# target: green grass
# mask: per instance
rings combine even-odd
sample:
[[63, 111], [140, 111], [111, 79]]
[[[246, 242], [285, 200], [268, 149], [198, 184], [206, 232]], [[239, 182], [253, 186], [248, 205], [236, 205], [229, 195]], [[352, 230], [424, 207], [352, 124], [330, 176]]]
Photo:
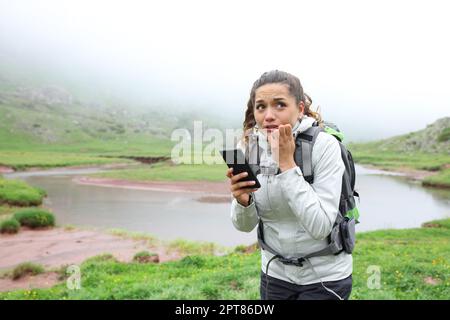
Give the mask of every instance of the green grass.
[[176, 251], [182, 255], [208, 255], [223, 254], [230, 251], [229, 248], [222, 246], [212, 242], [193, 241], [182, 239], [177, 239], [173, 240], [165, 241], [158, 239], [153, 236], [146, 233], [140, 232], [131, 232], [126, 230], [114, 228], [106, 231], [111, 234], [127, 239], [140, 240], [146, 241], [149, 246], [163, 246], [170, 252]]
[[53, 227], [55, 224], [55, 219], [53, 214], [45, 210], [38, 208], [30, 208], [19, 211], [14, 214], [14, 218], [23, 226], [31, 228], [36, 228]]
[[[260, 252], [246, 253], [238, 251], [223, 256], [201, 255], [189, 256], [179, 261], [156, 264], [121, 263], [113, 259], [95, 258], [85, 261], [81, 266], [81, 290], [68, 290], [64, 282], [49, 289], [21, 290], [12, 292], [0, 293], [0, 299], [179, 299], [259, 299]], [[450, 295], [450, 219], [432, 222], [433, 228], [422, 228], [398, 230], [384, 230], [357, 234], [357, 243], [354, 255], [353, 289], [351, 299], [447, 299]], [[370, 266], [379, 266], [381, 273], [381, 289], [369, 289], [367, 283], [371, 274], [367, 273]]]
[[25, 182], [20, 180], [7, 180], [0, 177], [0, 204], [7, 204], [15, 206], [36, 206], [41, 204], [44, 197], [45, 197], [46, 193], [45, 191], [39, 188], [33, 187], [29, 185]]
[[0, 233], [6, 233], [13, 234], [18, 232], [20, 228], [20, 223], [15, 219], [7, 219], [9, 220], [4, 220], [0, 222]]
[[32, 167], [38, 167], [45, 168], [69, 166], [88, 165], [100, 165], [114, 163], [123, 163], [132, 162], [131, 160], [115, 158], [102, 157], [94, 155], [71, 153], [46, 152], [40, 151], [2, 151], [0, 154], [0, 164], [14, 168], [16, 170], [21, 170]]
[[431, 186], [444, 187], [449, 188], [450, 186], [450, 169], [441, 170], [438, 174], [425, 178], [423, 182], [423, 185], [427, 186]]
[[29, 262], [26, 262], [19, 265], [13, 269], [11, 276], [13, 280], [17, 280], [27, 275], [35, 275], [40, 274], [44, 272], [44, 268], [40, 265]]
[[355, 162], [362, 164], [371, 164], [386, 169], [395, 169], [403, 167], [408, 167], [412, 169], [434, 171], [440, 171], [445, 165], [450, 163], [450, 156], [443, 154], [423, 154], [391, 152], [379, 152], [368, 149], [364, 149], [364, 145], [358, 145], [352, 144], [347, 147], [352, 153]]
[[132, 181], [213, 181], [224, 181], [226, 178], [226, 164], [213, 164], [209, 165], [205, 164], [190, 164], [170, 165], [166, 163], [160, 163], [150, 166], [141, 166], [136, 168], [121, 170], [115, 170], [91, 175], [91, 176], [104, 178], [121, 179]]
[[19, 210], [23, 209], [23, 207], [14, 206], [4, 205], [0, 205], [0, 221], [5, 218], [7, 218], [11, 217], [13, 213]]

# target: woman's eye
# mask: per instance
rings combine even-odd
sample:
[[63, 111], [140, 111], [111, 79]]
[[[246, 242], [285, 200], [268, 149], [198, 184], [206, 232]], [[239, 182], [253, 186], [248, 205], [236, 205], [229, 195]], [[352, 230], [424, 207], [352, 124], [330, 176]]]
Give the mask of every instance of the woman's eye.
[[260, 104], [256, 106], [257, 111], [258, 110], [264, 108], [264, 105]]
[[281, 102], [277, 104], [277, 107], [281, 107], [279, 106], [283, 107], [287, 106], [283, 103]]

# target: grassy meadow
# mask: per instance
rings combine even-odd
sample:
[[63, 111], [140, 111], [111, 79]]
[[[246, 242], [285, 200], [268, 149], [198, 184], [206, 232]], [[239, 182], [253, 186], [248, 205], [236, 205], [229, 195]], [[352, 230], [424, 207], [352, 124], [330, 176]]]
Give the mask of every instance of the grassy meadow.
[[[107, 254], [88, 259], [81, 266], [81, 290], [69, 290], [64, 282], [49, 289], [18, 290], [11, 292], [0, 293], [0, 299], [247, 299], [254, 300], [259, 298], [260, 250], [249, 252], [241, 246], [235, 248], [234, 252], [221, 256], [206, 254], [190, 255], [178, 261], [157, 264], [125, 263], [119, 262]], [[375, 299], [439, 299], [446, 300], [450, 295], [450, 219], [430, 222], [421, 228], [398, 230], [383, 230], [359, 233], [354, 254], [353, 290], [350, 298], [356, 300]], [[372, 275], [370, 271], [374, 267], [380, 270], [380, 288], [369, 286]]]

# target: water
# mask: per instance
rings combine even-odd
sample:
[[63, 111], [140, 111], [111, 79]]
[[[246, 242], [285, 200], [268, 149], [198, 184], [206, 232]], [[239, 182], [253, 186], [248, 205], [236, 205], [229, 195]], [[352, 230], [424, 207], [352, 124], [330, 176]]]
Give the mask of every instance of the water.
[[[127, 189], [85, 185], [78, 184], [72, 181], [74, 176], [97, 172], [97, 169], [61, 169], [48, 171], [5, 174], [5, 177], [25, 179], [32, 185], [44, 188], [48, 194], [44, 204], [52, 209], [59, 225], [71, 224], [81, 226], [92, 226], [100, 228], [116, 228], [149, 233], [161, 239], [170, 240], [181, 238], [189, 240], [214, 242], [228, 246], [253, 243], [257, 240], [255, 231], [248, 233], [239, 232], [233, 226], [230, 219], [230, 203], [205, 203], [197, 201], [201, 194]], [[425, 221], [450, 217], [450, 190], [440, 190], [424, 188], [399, 174], [390, 174], [357, 166], [357, 190], [362, 197], [358, 206], [361, 213], [361, 223], [357, 225], [357, 231], [364, 231], [388, 228], [407, 228], [418, 227]]]

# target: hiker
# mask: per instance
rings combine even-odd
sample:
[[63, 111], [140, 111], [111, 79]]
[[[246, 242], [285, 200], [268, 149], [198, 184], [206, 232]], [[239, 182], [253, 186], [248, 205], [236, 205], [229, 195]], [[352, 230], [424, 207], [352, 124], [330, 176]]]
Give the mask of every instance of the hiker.
[[[348, 299], [352, 289], [352, 255], [340, 247], [338, 252], [328, 250], [330, 234], [339, 214], [344, 172], [346, 168], [342, 159], [340, 145], [337, 139], [327, 132], [320, 132], [315, 136], [311, 153], [312, 172], [308, 175], [309, 182], [305, 180], [306, 175], [297, 164], [295, 158], [297, 137], [315, 125], [319, 128], [324, 125], [320, 114], [311, 110], [312, 99], [303, 92], [302, 85], [297, 77], [286, 72], [274, 70], [264, 73], [252, 86], [243, 124], [244, 135], [236, 146], [244, 152], [248, 160], [258, 159], [259, 172], [256, 177], [262, 186], [258, 189], [252, 188], [252, 182], [236, 182], [246, 174], [233, 175], [232, 169], [228, 169], [227, 176], [230, 180], [230, 189], [234, 198], [231, 207], [231, 220], [236, 229], [243, 232], [250, 232], [258, 226], [258, 238], [261, 249], [261, 265], [260, 294], [262, 300], [273, 300]], [[250, 139], [255, 140], [255, 136], [258, 143], [256, 148], [252, 147]], [[309, 152], [304, 152], [303, 157], [307, 156]]]

